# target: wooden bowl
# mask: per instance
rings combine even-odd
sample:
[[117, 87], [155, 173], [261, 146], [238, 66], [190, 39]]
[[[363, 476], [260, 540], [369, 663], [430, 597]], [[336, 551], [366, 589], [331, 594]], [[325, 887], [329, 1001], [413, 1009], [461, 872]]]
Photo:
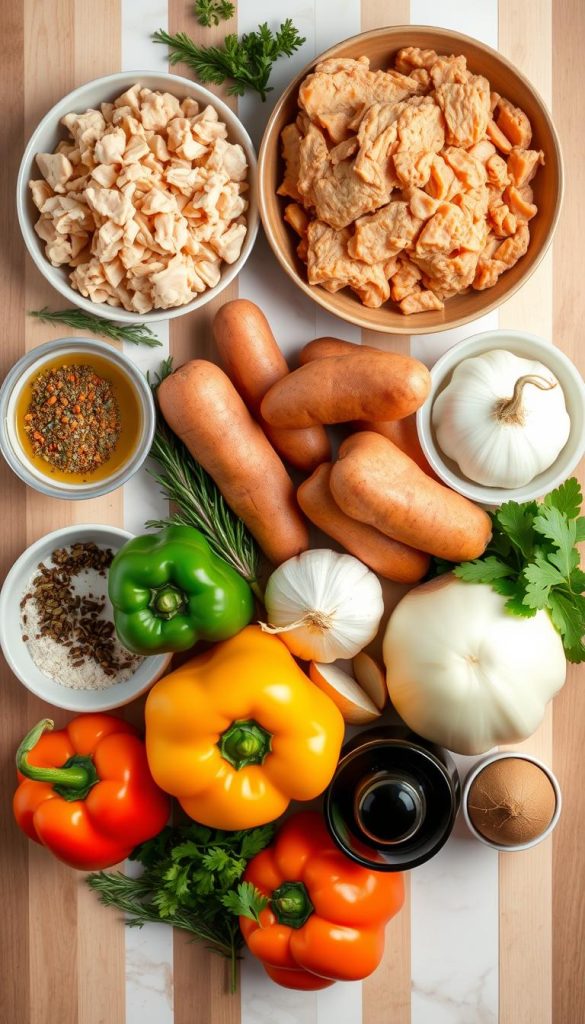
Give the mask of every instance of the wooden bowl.
[[[289, 276], [304, 292], [330, 312], [365, 329], [396, 334], [422, 334], [450, 329], [462, 325], [495, 309], [530, 277], [548, 249], [559, 217], [563, 191], [563, 168], [559, 139], [545, 104], [528, 80], [497, 52], [477, 41], [455, 32], [423, 26], [404, 25], [379, 29], [354, 36], [326, 51], [305, 67], [284, 92], [269, 119], [260, 148], [258, 168], [260, 214], [268, 240], [277, 258]], [[390, 66], [396, 51], [407, 45], [434, 49], [440, 53], [465, 55], [470, 71], [487, 77], [492, 89], [523, 109], [531, 122], [533, 133], [532, 147], [544, 150], [546, 163], [539, 170], [532, 184], [538, 213], [530, 223], [531, 237], [527, 253], [516, 265], [501, 276], [495, 286], [483, 291], [469, 290], [445, 301], [445, 309], [405, 316], [389, 302], [378, 309], [366, 308], [354, 293], [347, 288], [333, 295], [321, 287], [308, 285], [305, 266], [296, 255], [297, 238], [282, 217], [287, 200], [275, 194], [284, 174], [280, 150], [280, 134], [284, 126], [295, 120], [298, 112], [297, 96], [300, 84], [321, 60], [333, 58], [368, 56], [373, 70]]]

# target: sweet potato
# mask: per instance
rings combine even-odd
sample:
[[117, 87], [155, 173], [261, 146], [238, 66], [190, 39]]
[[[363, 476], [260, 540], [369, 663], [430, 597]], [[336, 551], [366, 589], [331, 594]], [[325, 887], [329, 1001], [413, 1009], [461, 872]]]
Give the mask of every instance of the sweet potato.
[[366, 346], [354, 343], [328, 336], [323, 336], [307, 343], [300, 352], [299, 359], [300, 365], [304, 365], [317, 359], [325, 358], [337, 355], [344, 355], [351, 354], [362, 351], [380, 351], [370, 346]]
[[338, 460], [331, 471], [330, 486], [335, 501], [346, 514], [379, 530], [388, 536], [441, 558], [455, 562], [476, 558], [482, 554], [491, 536], [491, 520], [485, 512], [462, 496], [426, 476], [414, 462], [389, 440], [371, 431], [352, 435], [341, 444]]
[[163, 381], [158, 390], [160, 409], [169, 427], [183, 442], [194, 457], [212, 477], [231, 508], [244, 522], [269, 560], [277, 565], [309, 547], [308, 530], [296, 503], [294, 487], [281, 461], [224, 372], [213, 363], [199, 359], [186, 363]]
[[213, 332], [221, 360], [228, 376], [277, 452], [295, 468], [310, 472], [322, 462], [330, 458], [330, 443], [324, 427], [316, 426], [295, 430], [274, 428], [263, 419], [260, 412], [261, 401], [271, 385], [288, 375], [289, 369], [283, 354], [280, 350], [266, 318], [258, 306], [248, 300], [237, 299], [223, 305], [216, 314], [213, 325]]
[[322, 423], [341, 423], [361, 419], [398, 420], [414, 412], [425, 401], [430, 389], [430, 374], [424, 364], [408, 356], [374, 350], [363, 350], [359, 347], [354, 353], [341, 356], [332, 356], [306, 363], [270, 388], [262, 403], [261, 410], [265, 419], [274, 426], [299, 428]]
[[398, 582], [411, 583], [419, 581], [428, 571], [430, 560], [428, 555], [391, 539], [372, 527], [349, 517], [337, 505], [331, 493], [329, 485], [332, 467], [330, 463], [325, 463], [316, 469], [312, 475], [298, 487], [297, 496], [298, 503], [308, 519], [381, 576]]
[[[376, 420], [363, 420], [355, 422], [355, 429], [361, 431], [373, 431], [386, 437], [399, 447], [406, 454], [428, 475], [434, 479], [438, 478], [429, 464], [421, 447], [416, 426], [416, 419], [414, 414], [399, 420], [380, 421]], [[302, 366], [314, 360], [335, 355], [346, 355], [356, 351], [357, 346], [353, 343], [331, 337], [323, 337], [314, 340], [305, 345], [300, 354], [300, 362]], [[359, 351], [381, 351], [369, 346], [361, 345]]]
[[385, 437], [411, 458], [424, 473], [436, 480], [439, 479], [428, 462], [420, 444], [416, 424], [416, 416], [413, 414], [401, 420], [389, 421], [357, 421], [355, 425], [357, 431], [372, 431]]

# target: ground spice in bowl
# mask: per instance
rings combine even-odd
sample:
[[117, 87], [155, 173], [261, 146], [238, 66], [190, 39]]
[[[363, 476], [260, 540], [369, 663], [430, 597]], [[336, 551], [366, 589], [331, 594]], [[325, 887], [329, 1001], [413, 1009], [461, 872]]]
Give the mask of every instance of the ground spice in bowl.
[[555, 813], [557, 800], [554, 787], [548, 774], [536, 763], [529, 759], [517, 756], [497, 757], [481, 769], [471, 784], [467, 798], [467, 809], [472, 825], [488, 842], [511, 849], [533, 843], [547, 831]]
[[47, 562], [39, 563], [20, 602], [23, 639], [36, 666], [57, 683], [73, 689], [102, 689], [126, 680], [135, 672], [142, 659], [129, 653], [117, 640], [111, 606], [107, 597], [107, 572], [114, 556], [112, 550], [87, 541], [54, 550]]
[[34, 454], [65, 474], [82, 474], [94, 471], [109, 460], [118, 443], [121, 430], [120, 410], [111, 381], [98, 375], [91, 365], [83, 363], [54, 366], [38, 374], [31, 384], [31, 399], [24, 417], [24, 429], [30, 441]]

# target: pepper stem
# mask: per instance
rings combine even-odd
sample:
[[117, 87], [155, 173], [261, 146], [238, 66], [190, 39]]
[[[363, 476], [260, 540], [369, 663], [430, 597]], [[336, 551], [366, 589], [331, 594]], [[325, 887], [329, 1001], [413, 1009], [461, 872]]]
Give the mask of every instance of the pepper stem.
[[153, 590], [151, 595], [150, 606], [155, 615], [159, 618], [166, 620], [170, 620], [183, 610], [186, 604], [186, 596], [183, 591], [172, 585], [170, 584]]
[[497, 400], [494, 409], [495, 416], [498, 421], [523, 426], [525, 421], [525, 416], [522, 401], [525, 384], [531, 384], [544, 391], [553, 389], [557, 382], [549, 380], [539, 375], [524, 375], [517, 380], [511, 397]]
[[270, 906], [279, 923], [297, 929], [303, 926], [314, 911], [310, 898], [304, 883], [297, 881], [283, 882], [277, 889], [273, 890], [270, 901]]
[[85, 799], [89, 791], [99, 780], [92, 758], [88, 756], [74, 755], [59, 768], [33, 765], [28, 761], [28, 754], [36, 745], [45, 731], [52, 731], [55, 723], [49, 719], [43, 719], [33, 727], [20, 744], [16, 754], [16, 766], [19, 773], [29, 779], [50, 784], [57, 793], [69, 801]]
[[249, 765], [261, 765], [271, 750], [271, 734], [255, 721], [251, 720], [235, 720], [219, 738], [218, 745], [222, 757], [238, 771]]

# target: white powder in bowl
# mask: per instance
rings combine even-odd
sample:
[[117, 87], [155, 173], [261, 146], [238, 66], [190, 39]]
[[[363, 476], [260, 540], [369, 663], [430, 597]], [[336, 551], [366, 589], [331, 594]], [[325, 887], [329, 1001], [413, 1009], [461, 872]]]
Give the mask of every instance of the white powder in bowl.
[[[37, 668], [54, 681], [70, 689], [87, 690], [102, 690], [129, 679], [144, 659], [128, 652], [114, 635], [111, 640], [112, 662], [120, 667], [107, 673], [100, 663], [90, 656], [71, 656], [71, 642], [68, 646], [41, 632], [41, 614], [33, 592], [33, 582], [39, 575], [38, 568], [31, 577], [25, 592], [25, 598], [21, 606], [21, 625], [23, 640]], [[107, 574], [102, 574], [92, 569], [85, 569], [71, 578], [71, 588], [75, 597], [89, 599], [103, 606], [95, 618], [96, 624], [113, 621], [113, 609], [107, 594]], [[44, 566], [51, 570], [55, 564], [51, 559], [45, 559]]]

